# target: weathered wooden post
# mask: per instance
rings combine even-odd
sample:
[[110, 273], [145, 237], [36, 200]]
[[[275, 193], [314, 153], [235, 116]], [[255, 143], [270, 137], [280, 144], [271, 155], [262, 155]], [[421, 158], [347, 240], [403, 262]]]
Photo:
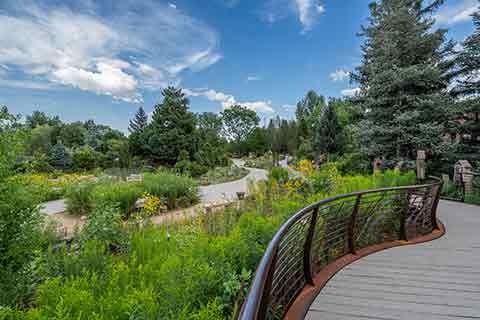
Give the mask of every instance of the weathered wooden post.
[[426, 157], [426, 154], [424, 150], [417, 150], [417, 159], [416, 163], [417, 169], [417, 179], [420, 180], [425, 180], [426, 170], [426, 165], [425, 161]]

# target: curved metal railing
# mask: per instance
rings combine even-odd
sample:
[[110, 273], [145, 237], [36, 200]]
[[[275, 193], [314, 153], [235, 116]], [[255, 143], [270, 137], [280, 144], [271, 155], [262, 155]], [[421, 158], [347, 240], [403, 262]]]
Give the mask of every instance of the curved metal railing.
[[306, 285], [313, 285], [314, 276], [332, 262], [361, 248], [393, 240], [407, 240], [430, 233], [437, 228], [436, 210], [442, 183], [440, 179], [431, 177], [429, 183], [419, 185], [378, 189], [356, 192], [332, 197], [313, 204], [303, 209], [290, 218], [279, 230], [270, 243], [258, 267], [248, 295], [244, 303], [238, 319], [247, 320], [282, 319], [297, 296]]

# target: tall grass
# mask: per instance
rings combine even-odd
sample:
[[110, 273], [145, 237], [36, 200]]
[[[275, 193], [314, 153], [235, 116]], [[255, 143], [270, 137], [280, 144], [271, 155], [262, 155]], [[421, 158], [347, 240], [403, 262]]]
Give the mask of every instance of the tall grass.
[[75, 214], [89, 214], [100, 204], [118, 207], [125, 217], [134, 209], [136, 201], [146, 192], [150, 194], [158, 197], [164, 201], [167, 207], [171, 209], [187, 207], [198, 202], [198, 185], [193, 179], [167, 172], [161, 172], [157, 173], [145, 173], [143, 177], [143, 181], [135, 182], [115, 181], [115, 180], [99, 182], [94, 184], [85, 184], [72, 187], [67, 194], [67, 208], [70, 213]]
[[[323, 197], [354, 190], [390, 185], [396, 183], [409, 184], [413, 176], [400, 177], [398, 173], [389, 173], [383, 176], [349, 177], [335, 176], [334, 188], [314, 195], [307, 193], [298, 193], [294, 196], [288, 192], [284, 193], [267, 189], [275, 187], [274, 182], [256, 190], [251, 201], [242, 210], [230, 209], [211, 216], [203, 216], [193, 221], [175, 222], [169, 225], [137, 227], [131, 224], [127, 229], [127, 247], [110, 255], [108, 249], [110, 229], [105, 232], [103, 226], [113, 214], [102, 216], [90, 229], [89, 236], [73, 247], [79, 250], [50, 250], [44, 260], [40, 275], [45, 281], [38, 288], [33, 308], [20, 313], [20, 318], [41, 319], [180, 319], [204, 320], [233, 318], [241, 305], [256, 267], [272, 237], [286, 219], [317, 197]], [[191, 186], [188, 180], [177, 180], [170, 176], [162, 178], [146, 175], [143, 185], [150, 192], [162, 193], [174, 197], [185, 193], [184, 189]], [[174, 187], [166, 190], [164, 185], [158, 183], [175, 179]], [[270, 205], [256, 206], [259, 199], [268, 200]]]

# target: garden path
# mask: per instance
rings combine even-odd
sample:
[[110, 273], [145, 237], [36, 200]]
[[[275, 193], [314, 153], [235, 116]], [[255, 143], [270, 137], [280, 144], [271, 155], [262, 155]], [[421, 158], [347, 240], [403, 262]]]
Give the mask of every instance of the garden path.
[[[166, 220], [175, 220], [185, 218], [185, 216], [194, 216], [204, 205], [209, 204], [222, 203], [234, 201], [237, 197], [236, 192], [248, 192], [248, 181], [259, 181], [267, 178], [267, 171], [262, 169], [248, 168], [249, 174], [241, 179], [225, 183], [199, 187], [199, 192], [201, 200], [199, 205], [189, 208], [176, 210], [160, 216], [151, 218], [154, 223], [162, 223]], [[76, 226], [81, 227], [84, 222], [77, 216], [73, 216], [66, 213], [66, 206], [65, 199], [61, 199], [40, 204], [41, 213], [46, 214], [54, 220], [58, 222], [65, 231], [65, 235], [71, 235]], [[244, 161], [240, 159], [232, 159], [237, 166], [244, 167]]]
[[442, 238], [426, 243], [409, 246], [402, 246], [383, 251], [358, 260], [340, 271], [327, 284], [312, 304], [306, 317], [307, 320], [368, 319], [395, 320], [429, 320], [480, 319], [480, 238], [477, 233], [480, 228], [480, 207], [461, 203], [441, 201], [439, 208], [439, 217], [446, 226], [447, 232]]

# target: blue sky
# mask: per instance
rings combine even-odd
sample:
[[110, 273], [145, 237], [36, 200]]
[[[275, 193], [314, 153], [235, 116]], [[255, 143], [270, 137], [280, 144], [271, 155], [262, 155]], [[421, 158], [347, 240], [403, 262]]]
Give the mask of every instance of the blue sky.
[[[326, 96], [337, 97], [354, 93], [356, 85], [348, 82], [348, 74], [360, 61], [362, 39], [356, 36], [368, 16], [368, 0], [172, 0], [168, 1], [158, 0], [1, 0], [0, 5], [0, 103], [8, 106], [12, 112], [25, 114], [38, 109], [50, 114], [57, 114], [66, 121], [93, 119], [125, 131], [129, 120], [141, 104], [149, 112], [155, 103], [161, 101], [161, 89], [167, 85], [181, 86], [190, 97], [192, 112], [210, 111], [218, 112], [237, 102], [257, 111], [264, 119], [273, 116], [291, 117], [295, 103], [311, 88]], [[470, 15], [478, 4], [478, 0], [448, 0], [437, 14], [437, 26], [449, 28], [448, 38], [463, 40], [473, 29]]]

